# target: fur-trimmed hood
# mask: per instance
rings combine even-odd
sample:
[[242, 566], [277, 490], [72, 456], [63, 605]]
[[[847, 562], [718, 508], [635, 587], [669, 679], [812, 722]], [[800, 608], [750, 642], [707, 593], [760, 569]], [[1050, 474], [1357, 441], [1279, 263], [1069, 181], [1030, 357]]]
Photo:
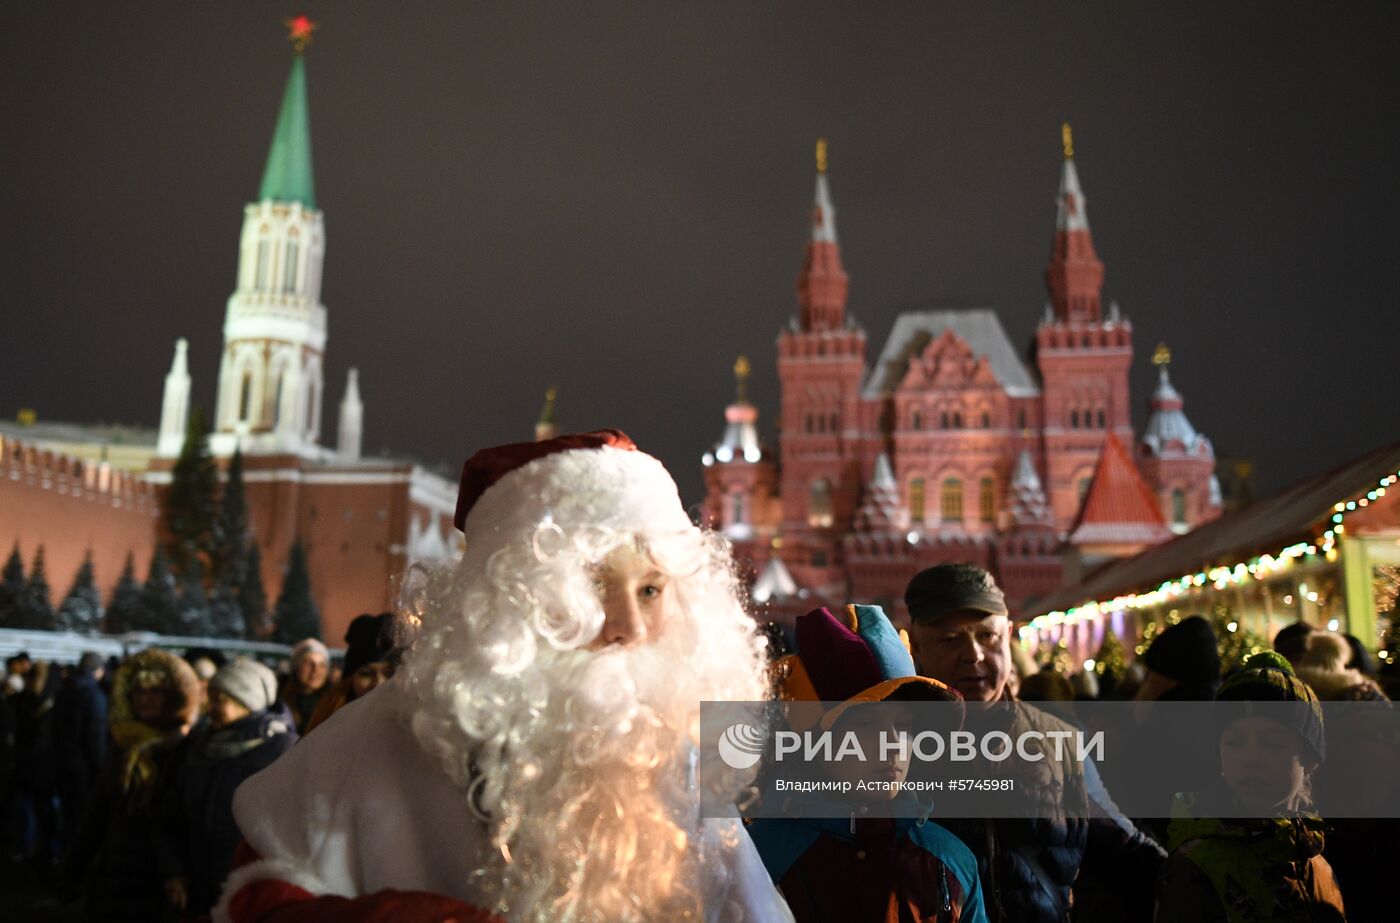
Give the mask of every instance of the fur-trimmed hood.
[[1317, 694], [1319, 698], [1325, 701], [1384, 701], [1388, 699], [1376, 682], [1356, 669], [1345, 669], [1338, 671], [1327, 671], [1300, 665], [1296, 671], [1298, 678], [1307, 683]]
[[118, 668], [113, 681], [109, 725], [120, 741], [119, 728], [137, 722], [131, 706], [131, 692], [139, 686], [157, 684], [167, 692], [165, 707], [158, 726], [153, 729], [163, 733], [192, 724], [197, 716], [202, 699], [199, 681], [192, 667], [179, 657], [167, 651], [153, 648], [128, 657]]

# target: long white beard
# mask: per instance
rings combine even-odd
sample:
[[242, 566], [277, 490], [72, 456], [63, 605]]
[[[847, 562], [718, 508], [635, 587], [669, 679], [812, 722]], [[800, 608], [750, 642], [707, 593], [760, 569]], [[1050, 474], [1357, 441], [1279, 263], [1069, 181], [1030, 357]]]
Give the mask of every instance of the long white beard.
[[[731, 846], [700, 837], [699, 797], [689, 765], [698, 737], [701, 700], [756, 700], [764, 697], [763, 646], [735, 597], [727, 553], [715, 539], [695, 535], [706, 563], [673, 579], [676, 611], [650, 643], [598, 652], [558, 647], [541, 629], [576, 637], [589, 635], [571, 623], [596, 624], [599, 615], [580, 603], [561, 607], [552, 595], [577, 580], [577, 571], [525, 575], [493, 554], [485, 582], [466, 567], [438, 576], [421, 609], [425, 631], [404, 669], [419, 695], [411, 725], [418, 739], [466, 789], [497, 847], [492, 860], [477, 872], [476, 890], [514, 920], [559, 923], [703, 920], [705, 895], [724, 890], [722, 850]], [[749, 780], [738, 774], [722, 782], [735, 794]], [[519, 566], [530, 567], [535, 557], [520, 556]]]

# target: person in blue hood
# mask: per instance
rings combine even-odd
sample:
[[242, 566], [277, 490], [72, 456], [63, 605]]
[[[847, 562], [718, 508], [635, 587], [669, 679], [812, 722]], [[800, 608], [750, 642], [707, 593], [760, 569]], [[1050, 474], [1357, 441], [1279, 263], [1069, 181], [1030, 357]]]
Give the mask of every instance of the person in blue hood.
[[[824, 763], [821, 771], [834, 780], [886, 783], [858, 793], [871, 801], [909, 798], [908, 810], [863, 811], [847, 805], [838, 809], [845, 815], [821, 817], [756, 818], [746, 825], [772, 881], [780, 888], [798, 923], [987, 923], [974, 854], [908, 797], [899, 793], [909, 771], [908, 752], [891, 754], [879, 761]], [[863, 703], [929, 701], [961, 704], [961, 696], [934, 680], [916, 676], [910, 652], [881, 609], [873, 606], [848, 606], [839, 616], [820, 608], [796, 619], [797, 653], [775, 663], [782, 699], [842, 704], [825, 711], [819, 719], [822, 728], [861, 739], [864, 752], [882, 753], [874, 740], [882, 733], [907, 730], [908, 722], [900, 722], [898, 708], [874, 711], [857, 707]], [[790, 711], [790, 723], [801, 711]]]
[[164, 798], [156, 856], [163, 873], [167, 900], [172, 909], [190, 917], [207, 914], [218, 898], [220, 887], [228, 872], [241, 836], [231, 811], [234, 792], [243, 781], [271, 764], [294, 744], [297, 738], [292, 715], [277, 698], [277, 681], [271, 670], [251, 659], [241, 657], [220, 668], [209, 682], [209, 719], [192, 732], [186, 744], [187, 751]]

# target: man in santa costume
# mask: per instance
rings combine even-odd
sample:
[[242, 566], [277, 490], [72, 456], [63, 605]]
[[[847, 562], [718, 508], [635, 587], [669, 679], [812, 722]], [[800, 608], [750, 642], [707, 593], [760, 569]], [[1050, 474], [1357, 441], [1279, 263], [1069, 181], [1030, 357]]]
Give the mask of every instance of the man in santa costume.
[[[701, 700], [763, 700], [765, 649], [738, 600], [731, 562], [723, 542], [691, 525], [665, 467], [615, 430], [479, 451], [465, 466], [455, 521], [466, 539], [461, 562], [424, 575], [406, 605], [422, 631], [394, 679], [340, 711], [292, 751], [238, 789], [233, 810], [249, 849], [226, 883], [214, 920], [273, 923], [328, 919], [354, 921], [708, 921], [767, 923], [792, 919], [738, 822], [701, 819], [695, 756]], [[738, 771], [720, 784], [736, 793], [750, 780]]]

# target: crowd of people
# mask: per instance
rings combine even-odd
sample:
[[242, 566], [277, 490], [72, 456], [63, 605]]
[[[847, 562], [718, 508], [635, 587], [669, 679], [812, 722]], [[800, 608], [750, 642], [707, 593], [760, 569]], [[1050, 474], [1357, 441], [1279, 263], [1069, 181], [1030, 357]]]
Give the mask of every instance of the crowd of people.
[[243, 781], [272, 763], [337, 709], [376, 688], [395, 668], [403, 634], [392, 614], [361, 615], [351, 623], [343, 663], [333, 664], [329, 649], [317, 639], [304, 639], [275, 670], [247, 656], [228, 659], [216, 649], [145, 650], [119, 661], [88, 652], [71, 666], [33, 660], [24, 652], [7, 659], [0, 710], [0, 836], [9, 862], [44, 880], [93, 920], [161, 921], [206, 916], [217, 899], [241, 837], [232, 815], [233, 793]]
[[[905, 600], [911, 623], [902, 633], [877, 605], [814, 608], [785, 632], [759, 630], [745, 604], [726, 543], [689, 522], [668, 472], [615, 430], [482, 450], [465, 465], [455, 522], [466, 538], [461, 560], [419, 574], [398, 615], [362, 616], [351, 625], [340, 675], [319, 640], [297, 644], [282, 679], [256, 661], [147, 650], [113, 666], [88, 657], [66, 672], [17, 659], [7, 665], [6, 833], [11, 853], [54, 870], [97, 920], [362, 921], [709, 921], [1060, 923], [1071, 921], [1389, 921], [1387, 882], [1397, 823], [1384, 815], [1325, 822], [1310, 809], [1317, 786], [1361, 786], [1378, 805], [1396, 803], [1400, 740], [1353, 727], [1344, 754], [1329, 749], [1322, 700], [1390, 705], [1384, 681], [1360, 641], [1295, 623], [1242, 664], [1224, 665], [1211, 622], [1195, 615], [1170, 623], [1111, 688], [1092, 673], [1066, 676], [1025, 659], [994, 576], [971, 564], [944, 564], [910, 575]], [[1017, 787], [1018, 809], [987, 818], [939, 817], [934, 804], [878, 805], [911, 796], [889, 785], [815, 815], [704, 816], [702, 795], [758, 793], [766, 766], [696, 773], [700, 702], [770, 700], [811, 704], [816, 725], [870, 735], [858, 705], [933, 702], [955, 707], [959, 726], [1041, 741]], [[1183, 755], [1175, 797], [1150, 816], [1127, 816], [1110, 795], [1123, 776], [1083, 754], [1050, 756], [1049, 740], [1073, 728], [1060, 703], [1094, 698], [1137, 702], [1138, 733]], [[1214, 702], [1209, 725], [1185, 726], [1148, 707], [1168, 702]], [[902, 782], [911, 771], [907, 752], [877, 767], [882, 779]], [[1253, 703], [1302, 703], [1282, 718]], [[839, 781], [855, 771], [836, 764], [814, 770]]]

